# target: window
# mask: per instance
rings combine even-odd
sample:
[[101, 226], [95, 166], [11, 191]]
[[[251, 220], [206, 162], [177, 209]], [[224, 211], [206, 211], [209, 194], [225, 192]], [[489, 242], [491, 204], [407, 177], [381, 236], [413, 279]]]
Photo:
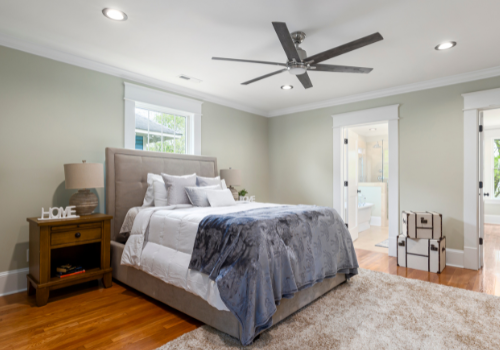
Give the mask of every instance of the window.
[[132, 84], [125, 82], [125, 113], [124, 148], [168, 153], [201, 155], [201, 107], [204, 102], [158, 90]]
[[186, 116], [174, 115], [136, 107], [135, 110], [135, 132], [136, 140], [135, 149], [140, 149], [159, 152], [185, 154], [187, 153], [187, 129], [188, 122]]
[[500, 139], [494, 138], [492, 144], [493, 148], [492, 150], [493, 154], [492, 161], [492, 169], [493, 186], [491, 189], [491, 193], [490, 195], [494, 198], [500, 198]]

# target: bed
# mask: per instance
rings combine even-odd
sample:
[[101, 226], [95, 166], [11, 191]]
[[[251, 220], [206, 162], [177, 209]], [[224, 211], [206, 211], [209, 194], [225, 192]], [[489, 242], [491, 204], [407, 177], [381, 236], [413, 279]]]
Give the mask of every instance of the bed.
[[[177, 286], [165, 282], [154, 275], [132, 267], [121, 265], [125, 245], [116, 240], [125, 217], [130, 208], [142, 205], [147, 186], [147, 173], [165, 173], [173, 175], [185, 175], [195, 173], [200, 176], [207, 177], [214, 177], [218, 175], [216, 157], [196, 156], [171, 154], [112, 148], [106, 148], [106, 212], [114, 217], [111, 226], [111, 264], [113, 268], [113, 278], [206, 324], [241, 340], [242, 328], [237, 318], [230, 312], [220, 307], [215, 307], [205, 299]], [[291, 299], [282, 299], [275, 313], [272, 317], [272, 325], [276, 324], [285, 318], [345, 281], [347, 277], [339, 272], [334, 278], [329, 278], [297, 293]]]

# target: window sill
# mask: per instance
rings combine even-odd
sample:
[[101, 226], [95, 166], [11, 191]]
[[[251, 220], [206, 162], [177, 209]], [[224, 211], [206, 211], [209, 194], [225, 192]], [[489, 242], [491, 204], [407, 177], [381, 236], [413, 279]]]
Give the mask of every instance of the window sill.
[[500, 198], [496, 199], [484, 199], [484, 203], [487, 204], [491, 204], [500, 205]]

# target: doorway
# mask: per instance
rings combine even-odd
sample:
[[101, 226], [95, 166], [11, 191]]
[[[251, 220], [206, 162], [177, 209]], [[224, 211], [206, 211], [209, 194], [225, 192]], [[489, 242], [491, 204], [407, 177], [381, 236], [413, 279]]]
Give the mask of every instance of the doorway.
[[348, 182], [348, 186], [345, 186], [344, 207], [345, 212], [344, 217], [348, 218], [348, 225], [356, 248], [388, 254], [389, 244], [388, 219], [388, 194], [389, 172], [389, 155], [388, 122], [352, 126], [344, 128], [344, 175], [343, 180]]
[[333, 206], [343, 219], [357, 248], [384, 252], [396, 257], [396, 246], [399, 229], [399, 199], [398, 136], [398, 115], [399, 105], [389, 106], [342, 114], [333, 116], [334, 160], [334, 201]]

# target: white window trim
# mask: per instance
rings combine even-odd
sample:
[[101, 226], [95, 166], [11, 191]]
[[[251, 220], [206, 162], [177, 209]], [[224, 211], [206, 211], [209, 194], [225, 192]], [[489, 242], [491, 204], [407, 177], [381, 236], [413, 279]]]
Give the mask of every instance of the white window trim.
[[135, 108], [138, 107], [187, 117], [188, 123], [187, 128], [189, 133], [187, 149], [187, 154], [201, 155], [201, 125], [202, 107], [203, 101], [193, 99], [125, 82], [125, 92], [124, 96], [125, 104], [124, 129], [124, 148], [131, 149], [135, 149]]

